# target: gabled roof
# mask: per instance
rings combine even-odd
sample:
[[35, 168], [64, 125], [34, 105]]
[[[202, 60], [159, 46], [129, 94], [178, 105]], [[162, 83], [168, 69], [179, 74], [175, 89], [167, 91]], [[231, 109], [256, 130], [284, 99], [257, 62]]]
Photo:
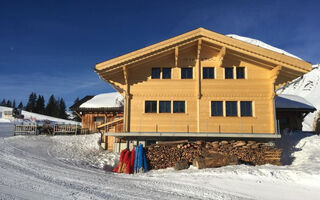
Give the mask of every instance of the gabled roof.
[[132, 64], [140, 60], [157, 54], [167, 49], [173, 49], [177, 46], [191, 41], [200, 39], [204, 41], [212, 43], [219, 46], [223, 47], [223, 46], [230, 50], [254, 57], [272, 63], [275, 67], [278, 65], [286, 67], [300, 72], [305, 73], [311, 70], [311, 64], [305, 61], [273, 51], [245, 42], [202, 28], [199, 28], [194, 30], [163, 41], [155, 44], [132, 52], [109, 60], [96, 64], [95, 71], [99, 72], [104, 71], [111, 71], [120, 67], [130, 64]]
[[89, 95], [86, 96], [78, 101], [78, 102], [73, 104], [73, 105], [69, 107], [69, 109], [75, 111], [79, 109], [80, 105], [89, 100], [93, 98], [95, 96]]

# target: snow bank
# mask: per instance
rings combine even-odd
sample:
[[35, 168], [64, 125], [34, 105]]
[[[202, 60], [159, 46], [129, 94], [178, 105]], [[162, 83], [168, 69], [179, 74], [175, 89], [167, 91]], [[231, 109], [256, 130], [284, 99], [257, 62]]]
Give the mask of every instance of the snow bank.
[[254, 45], [257, 46], [279, 53], [292, 57], [302, 60], [302, 59], [281, 49], [274, 47], [259, 40], [254, 39], [237, 35], [233, 34], [228, 34], [226, 36], [249, 43]]
[[305, 118], [303, 124], [303, 130], [306, 131], [312, 131], [313, 129], [313, 124], [316, 113], [320, 111], [320, 100], [319, 102], [320, 96], [320, 64], [316, 64], [318, 65], [313, 65], [312, 71], [311, 71], [296, 79], [292, 81], [288, 84], [281, 88], [277, 90], [277, 94], [288, 94], [300, 96], [302, 97], [312, 104], [316, 107], [317, 111], [308, 114]]
[[121, 107], [122, 101], [123, 103], [123, 98], [121, 94], [118, 92], [111, 92], [113, 93], [108, 93], [100, 94], [95, 96], [91, 99], [84, 103], [80, 105], [80, 108], [100, 108], [105, 107], [103, 108], [110, 107]]
[[99, 168], [107, 170], [111, 170], [118, 163], [119, 159], [119, 154], [111, 152], [106, 151], [100, 148], [98, 142], [101, 134], [97, 133], [92, 135], [64, 136], [56, 136], [52, 137], [53, 143], [50, 153], [60, 160], [62, 160], [71, 164], [79, 166], [83, 166]]

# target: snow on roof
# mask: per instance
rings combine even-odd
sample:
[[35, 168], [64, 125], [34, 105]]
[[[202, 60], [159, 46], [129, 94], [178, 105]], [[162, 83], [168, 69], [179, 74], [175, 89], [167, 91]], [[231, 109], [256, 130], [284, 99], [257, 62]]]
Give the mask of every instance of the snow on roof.
[[102, 108], [117, 107], [121, 107], [123, 99], [122, 95], [118, 92], [113, 92], [111, 93], [105, 93], [94, 96], [93, 98], [87, 101], [79, 106], [81, 108]]
[[302, 97], [294, 95], [286, 94], [281, 94], [277, 96], [275, 100], [275, 104], [276, 108], [283, 108], [300, 109], [308, 109], [315, 110], [315, 108], [312, 104]]
[[302, 60], [302, 59], [281, 49], [274, 47], [259, 40], [254, 39], [237, 35], [233, 34], [228, 34], [226, 36], [249, 43], [266, 49], [289, 56]]

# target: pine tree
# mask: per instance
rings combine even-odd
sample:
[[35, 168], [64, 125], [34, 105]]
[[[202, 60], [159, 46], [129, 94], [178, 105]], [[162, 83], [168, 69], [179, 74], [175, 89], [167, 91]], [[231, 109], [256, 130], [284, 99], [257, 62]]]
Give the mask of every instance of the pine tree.
[[4, 98], [0, 104], [0, 106], [6, 106], [6, 100]]
[[45, 114], [45, 101], [43, 96], [39, 95], [36, 102], [36, 108], [35, 106], [36, 113], [43, 114]]
[[34, 93], [32, 92], [29, 97], [28, 103], [27, 103], [26, 107], [26, 111], [35, 112], [36, 108], [36, 105], [37, 97], [36, 93]]
[[13, 99], [12, 108], [16, 108], [16, 101], [14, 100]]
[[7, 100], [6, 106], [8, 107], [12, 107], [12, 104], [10, 100]]
[[20, 103], [19, 103], [17, 108], [19, 109], [23, 109], [23, 104], [20, 100]]
[[54, 96], [55, 95], [51, 95], [49, 99], [48, 103], [46, 107], [46, 114], [50, 116], [57, 117], [59, 116], [59, 105], [57, 101]]
[[66, 119], [67, 119], [66, 108], [66, 106], [63, 98], [59, 99], [59, 118]]

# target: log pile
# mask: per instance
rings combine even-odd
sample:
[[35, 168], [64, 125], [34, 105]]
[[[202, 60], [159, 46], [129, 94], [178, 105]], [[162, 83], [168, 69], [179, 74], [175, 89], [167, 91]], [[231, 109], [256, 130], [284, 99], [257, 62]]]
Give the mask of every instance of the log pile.
[[193, 164], [199, 168], [218, 167], [228, 165], [232, 165], [240, 163], [255, 165], [271, 164], [276, 165], [281, 165], [281, 156], [282, 150], [277, 148], [271, 147], [265, 144], [253, 141], [237, 141], [234, 140], [230, 141], [220, 141], [208, 142], [198, 141], [193, 143], [185, 142], [177, 144], [172, 142], [168, 143], [156, 144], [146, 147], [146, 155], [150, 169], [162, 169], [175, 166], [176, 170], [186, 168], [186, 163]]

